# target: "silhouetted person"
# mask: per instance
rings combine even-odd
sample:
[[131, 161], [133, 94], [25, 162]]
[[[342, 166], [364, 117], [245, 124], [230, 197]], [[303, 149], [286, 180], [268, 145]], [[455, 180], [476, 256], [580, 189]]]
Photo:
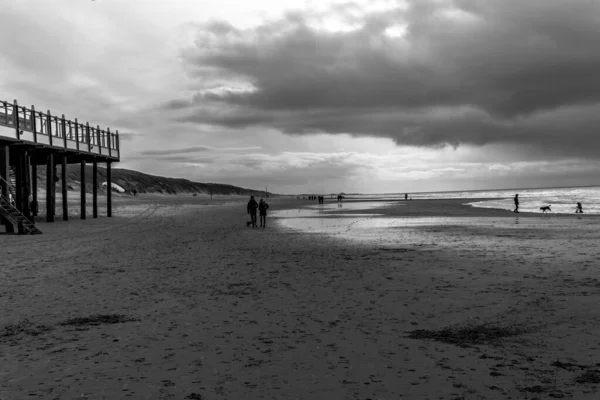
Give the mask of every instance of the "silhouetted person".
[[250, 213], [251, 219], [251, 223], [256, 229], [257, 213], [258, 204], [254, 198], [254, 196], [251, 196], [247, 206], [247, 211], [249, 215]]
[[405, 201], [409, 200], [408, 199], [408, 195], [406, 192], [405, 197]]
[[583, 205], [579, 202], [577, 202], [577, 207], [575, 213], [583, 213], [582, 206]]
[[135, 197], [137, 194], [137, 190], [135, 189], [134, 188], [132, 192]]
[[518, 194], [516, 194], [514, 198], [515, 209], [514, 210], [515, 213], [518, 213], [519, 203]]
[[266, 227], [266, 222], [267, 210], [269, 206], [264, 199], [260, 199], [258, 206], [259, 213], [260, 217], [260, 226], [264, 228]]

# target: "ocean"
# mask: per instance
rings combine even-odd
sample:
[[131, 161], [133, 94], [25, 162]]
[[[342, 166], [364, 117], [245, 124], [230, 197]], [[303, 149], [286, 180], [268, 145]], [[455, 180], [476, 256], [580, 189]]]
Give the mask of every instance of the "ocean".
[[[518, 193], [520, 205], [519, 210], [523, 212], [540, 212], [540, 206], [551, 205], [551, 213], [571, 214], [575, 212], [577, 202], [581, 202], [585, 214], [600, 214], [600, 186], [588, 187], [552, 188], [525, 189], [487, 190], [409, 193], [409, 197], [414, 200], [425, 199], [490, 199], [464, 203], [474, 207], [490, 208], [508, 210], [514, 210], [513, 196]], [[404, 200], [404, 193], [386, 193], [384, 194], [364, 194], [346, 195], [344, 199], [351, 200]]]
[[288, 228], [309, 233], [319, 233], [341, 237], [347, 239], [393, 246], [403, 243], [409, 243], [424, 232], [412, 230], [427, 227], [460, 227], [465, 231], [476, 229], [491, 229], [495, 232], [513, 232], [514, 230], [561, 229], [566, 231], [575, 227], [582, 231], [597, 231], [597, 218], [584, 218], [575, 212], [577, 201], [582, 203], [584, 215], [600, 215], [600, 187], [573, 187], [568, 188], [512, 189], [502, 190], [408, 193], [409, 197], [416, 201], [423, 199], [466, 199], [463, 204], [473, 207], [498, 209], [511, 211], [515, 208], [513, 200], [515, 193], [519, 194], [521, 213], [530, 212], [541, 214], [540, 206], [551, 205], [551, 212], [547, 215], [566, 214], [574, 215], [572, 219], [538, 218], [521, 214], [509, 214], [517, 219], [494, 216], [473, 218], [466, 216], [419, 216], [401, 217], [390, 215], [385, 211], [378, 213], [377, 208], [389, 209], [390, 204], [399, 207], [409, 206], [411, 202], [404, 202], [404, 193], [366, 194], [349, 194], [341, 204], [327, 197], [323, 206], [312, 202], [301, 208], [274, 211], [271, 215], [278, 219], [278, 224]]

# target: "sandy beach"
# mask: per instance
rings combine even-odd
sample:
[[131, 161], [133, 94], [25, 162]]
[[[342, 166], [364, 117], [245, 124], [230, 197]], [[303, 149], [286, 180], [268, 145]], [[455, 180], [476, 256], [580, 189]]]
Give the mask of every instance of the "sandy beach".
[[0, 400], [35, 399], [205, 399], [544, 399], [548, 398], [597, 399], [600, 386], [600, 261], [598, 216], [522, 214], [463, 206], [465, 199], [409, 201], [366, 209], [345, 204], [320, 211], [312, 201], [272, 198], [267, 230], [246, 228], [245, 198], [204, 198], [144, 195], [136, 197], [114, 196], [113, 218], [91, 218], [91, 204], [88, 200], [88, 220], [79, 220], [77, 207], [71, 204], [71, 221], [62, 222], [58, 203], [56, 223], [38, 223], [44, 235], [0, 235], [0, 306]]

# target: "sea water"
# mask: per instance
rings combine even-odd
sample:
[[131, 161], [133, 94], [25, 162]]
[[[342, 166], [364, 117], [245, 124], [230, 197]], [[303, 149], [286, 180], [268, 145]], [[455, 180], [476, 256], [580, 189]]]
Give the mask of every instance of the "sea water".
[[[541, 212], [539, 207], [550, 205], [552, 213], [575, 213], [576, 203], [581, 202], [585, 214], [600, 214], [600, 186], [589, 187], [551, 188], [525, 189], [514, 189], [467, 191], [408, 193], [413, 200], [424, 199], [488, 199], [490, 200], [468, 201], [465, 204], [475, 207], [514, 210], [514, 195], [519, 193], [519, 211], [524, 212]], [[404, 200], [404, 193], [388, 193], [384, 194], [361, 194], [344, 196], [348, 200]]]
[[[489, 217], [446, 217], [442, 216], [428, 217], [411, 216], [407, 217], [387, 216], [384, 211], [377, 213], [377, 207], [404, 207], [411, 203], [404, 201], [404, 193], [388, 193], [386, 194], [350, 194], [344, 196], [344, 202], [338, 203], [330, 199], [323, 205], [313, 204], [297, 209], [275, 211], [271, 215], [276, 218], [281, 226], [308, 233], [329, 235], [362, 242], [369, 242], [393, 246], [414, 241], [414, 230], [420, 227], [444, 225], [459, 226], [469, 229], [475, 227], [492, 229], [496, 232], [505, 229], [526, 229], [541, 228], [545, 224], [557, 228], [568, 228], [572, 220], [528, 217], [518, 214], [512, 214], [517, 218]], [[519, 194], [521, 212], [541, 213], [540, 206], [551, 205], [551, 214], [574, 214], [577, 202], [581, 202], [585, 215], [600, 214], [600, 187], [576, 187], [571, 188], [555, 188], [441, 192], [412, 193], [408, 196], [415, 201], [422, 199], [465, 199], [465, 206], [510, 210], [514, 209], [513, 195]], [[579, 229], [596, 229], [596, 218], [589, 220], [585, 218], [577, 223]], [[577, 215], [578, 220], [584, 217]]]

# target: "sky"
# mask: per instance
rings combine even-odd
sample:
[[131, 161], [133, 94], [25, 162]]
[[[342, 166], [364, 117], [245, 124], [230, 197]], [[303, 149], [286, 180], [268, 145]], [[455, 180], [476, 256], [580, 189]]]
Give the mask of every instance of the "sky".
[[121, 162], [113, 167], [201, 182], [216, 182], [286, 194], [309, 193], [382, 193], [536, 187], [600, 185], [600, 51], [600, 2], [592, 0], [358, 0], [352, 1], [242, 0], [13, 0], [0, 6], [0, 100], [17, 102], [119, 131], [121, 139]]

